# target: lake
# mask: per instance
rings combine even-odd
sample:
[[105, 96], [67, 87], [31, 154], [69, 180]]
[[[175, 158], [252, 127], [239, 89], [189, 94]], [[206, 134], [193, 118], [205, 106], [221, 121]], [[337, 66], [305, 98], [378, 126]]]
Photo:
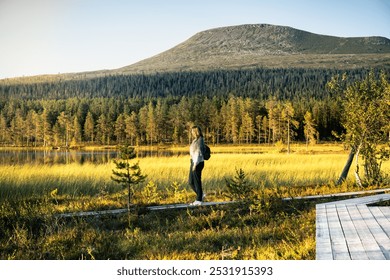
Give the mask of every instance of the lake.
[[[0, 164], [4, 165], [25, 164], [60, 164], [81, 163], [79, 164], [87, 163], [102, 164], [111, 162], [118, 157], [118, 150], [54, 150], [12, 149], [0, 149]], [[151, 156], [166, 157], [177, 156], [185, 154], [189, 152], [162, 150], [152, 150], [141, 150], [137, 152], [137, 157], [147, 157]]]

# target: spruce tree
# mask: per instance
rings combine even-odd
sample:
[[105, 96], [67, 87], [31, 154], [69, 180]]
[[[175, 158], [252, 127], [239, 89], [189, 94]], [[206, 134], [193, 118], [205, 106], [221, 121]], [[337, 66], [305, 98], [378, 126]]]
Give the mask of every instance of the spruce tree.
[[306, 146], [307, 148], [309, 144], [315, 144], [317, 139], [319, 138], [319, 134], [316, 128], [317, 125], [316, 124], [312, 116], [311, 112], [307, 111], [306, 112], [304, 116], [304, 133], [306, 141]]
[[147, 176], [142, 174], [138, 162], [132, 164], [131, 160], [135, 158], [136, 154], [133, 147], [130, 147], [129, 145], [119, 146], [120, 154], [120, 160], [114, 160], [115, 167], [117, 168], [112, 170], [113, 176], [112, 174], [111, 179], [124, 187], [128, 189], [128, 200], [127, 204], [128, 206], [128, 210], [130, 210], [130, 205], [132, 196], [134, 192], [134, 188], [138, 183], [143, 182], [146, 177]]
[[227, 187], [227, 192], [226, 196], [233, 200], [238, 199], [236, 200], [246, 201], [250, 200], [253, 196], [253, 191], [254, 187], [247, 181], [245, 172], [240, 168], [241, 169], [236, 169], [236, 174], [234, 178], [232, 179], [226, 179], [225, 177], [226, 189]]

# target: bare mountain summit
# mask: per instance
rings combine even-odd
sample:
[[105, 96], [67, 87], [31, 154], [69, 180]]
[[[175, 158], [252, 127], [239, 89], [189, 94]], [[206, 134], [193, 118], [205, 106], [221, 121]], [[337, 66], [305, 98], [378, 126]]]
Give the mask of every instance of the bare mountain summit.
[[278, 67], [283, 68], [290, 67], [313, 68], [346, 68], [390, 66], [390, 40], [383, 37], [368, 37], [346, 38], [314, 34], [289, 27], [264, 24], [253, 24], [218, 28], [204, 31], [196, 34], [184, 42], [169, 50], [155, 56], [132, 65], [121, 68], [113, 71], [121, 73], [179, 71], [194, 70], [230, 69], [259, 67]]
[[390, 39], [382, 37], [366, 37], [346, 38], [314, 34], [289, 27], [264, 24], [245, 25], [216, 28], [197, 33], [186, 41], [162, 53], [128, 66], [117, 69], [54, 75], [45, 75], [12, 79], [6, 79], [7, 83], [68, 80], [95, 78], [100, 76], [143, 73], [148, 74], [159, 72], [201, 71], [258, 68], [316, 68], [339, 69], [370, 68], [390, 68]]

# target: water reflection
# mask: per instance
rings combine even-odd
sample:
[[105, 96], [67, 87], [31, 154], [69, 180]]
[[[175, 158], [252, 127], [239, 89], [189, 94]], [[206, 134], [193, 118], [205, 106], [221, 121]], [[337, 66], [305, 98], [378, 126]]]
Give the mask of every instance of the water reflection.
[[59, 150], [0, 150], [0, 164], [51, 164], [88, 163], [94, 163], [98, 164], [105, 163], [112, 161], [117, 155], [117, 151], [91, 151]]
[[[96, 150], [92, 151], [72, 150], [0, 150], [0, 164], [4, 165], [23, 164], [64, 164], [77, 163], [81, 164], [85, 163], [102, 164], [112, 162], [112, 160], [118, 158], [118, 150]], [[141, 150], [137, 152], [137, 157], [149, 157], [153, 156], [162, 157], [168, 157], [177, 156], [189, 153], [187, 152], [164, 150]]]

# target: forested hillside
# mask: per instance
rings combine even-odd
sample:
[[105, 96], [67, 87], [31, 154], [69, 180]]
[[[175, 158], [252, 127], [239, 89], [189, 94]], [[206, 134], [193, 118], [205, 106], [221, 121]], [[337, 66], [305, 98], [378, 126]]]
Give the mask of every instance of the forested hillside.
[[[189, 137], [188, 129], [194, 124], [199, 124], [204, 128], [207, 141], [211, 143], [274, 143], [278, 141], [285, 142], [289, 129], [294, 140], [303, 140], [308, 137], [305, 127], [309, 124], [314, 130], [310, 139], [323, 140], [334, 139], [332, 131], [341, 133], [341, 110], [338, 96], [332, 96], [326, 89], [326, 84], [333, 76], [345, 72], [334, 70], [276, 69], [256, 69], [250, 70], [168, 73], [149, 75], [112, 76], [83, 80], [56, 82], [42, 82], [23, 84], [8, 84], [4, 80], [0, 86], [0, 144], [22, 146], [78, 146], [88, 144], [112, 144], [128, 142], [133, 145], [140, 144], [172, 143], [179, 144], [188, 143]], [[347, 75], [353, 80], [362, 78], [368, 70], [346, 70]]]
[[267, 99], [270, 95], [282, 99], [296, 99], [309, 98], [322, 99], [326, 96], [325, 85], [332, 76], [346, 72], [351, 79], [363, 78], [369, 69], [340, 70], [318, 69], [269, 69], [259, 68], [257, 69], [231, 70], [220, 70], [201, 72], [174, 72], [150, 74], [117, 75], [94, 78], [90, 79], [44, 81], [34, 82], [30, 79], [30, 83], [19, 83], [12, 80], [0, 80], [0, 97], [2, 101], [13, 98], [36, 99], [94, 98], [105, 97], [140, 98], [174, 97], [199, 95], [211, 97], [215, 96], [222, 97], [227, 97], [232, 94], [236, 96], [252, 97], [259, 99]]

